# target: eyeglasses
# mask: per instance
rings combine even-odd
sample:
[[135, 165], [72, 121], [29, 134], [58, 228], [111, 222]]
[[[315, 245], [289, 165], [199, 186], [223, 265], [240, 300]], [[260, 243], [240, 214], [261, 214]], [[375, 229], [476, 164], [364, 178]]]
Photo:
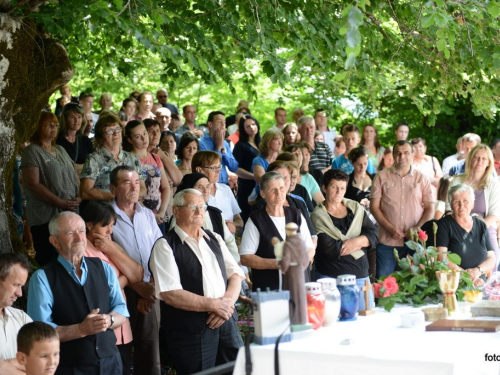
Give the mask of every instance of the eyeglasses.
[[222, 169], [222, 165], [217, 165], [219, 166], [204, 166], [201, 168], [209, 169], [213, 171], [220, 171]]
[[189, 209], [194, 212], [197, 210], [204, 211], [206, 211], [208, 207], [205, 203], [203, 206], [199, 206], [195, 204], [189, 204], [191, 205], [179, 206], [178, 207], [182, 208], [184, 207]]
[[113, 129], [109, 129], [102, 132], [105, 134], [110, 135], [114, 135], [116, 133], [121, 133], [123, 129], [120, 127]]

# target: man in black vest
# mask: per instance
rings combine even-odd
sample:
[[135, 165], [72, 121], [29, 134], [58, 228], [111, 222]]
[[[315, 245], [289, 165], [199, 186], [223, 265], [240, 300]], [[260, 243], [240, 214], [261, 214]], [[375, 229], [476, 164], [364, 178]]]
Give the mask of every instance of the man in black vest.
[[122, 363], [116, 344], [116, 337], [112, 329], [120, 327], [129, 315], [121, 291], [117, 277], [111, 266], [97, 258], [87, 258], [83, 256], [87, 244], [85, 223], [80, 216], [72, 212], [60, 212], [49, 223], [50, 241], [59, 253], [58, 258], [36, 271], [30, 279], [28, 299], [28, 314], [36, 321], [44, 321], [57, 329], [61, 342], [60, 363], [56, 375], [78, 375], [122, 375]]
[[241, 336], [236, 324], [238, 318], [233, 306], [239, 295], [241, 285], [244, 275], [220, 236], [202, 228], [206, 207], [202, 194], [195, 189], [185, 189], [175, 195], [173, 203], [173, 213], [176, 219], [176, 224], [173, 229], [157, 241], [153, 248], [150, 261], [150, 267], [155, 280], [156, 296], [166, 302], [168, 319], [166, 323], [168, 352], [173, 361], [178, 375], [195, 373], [236, 359], [238, 350], [243, 344]]

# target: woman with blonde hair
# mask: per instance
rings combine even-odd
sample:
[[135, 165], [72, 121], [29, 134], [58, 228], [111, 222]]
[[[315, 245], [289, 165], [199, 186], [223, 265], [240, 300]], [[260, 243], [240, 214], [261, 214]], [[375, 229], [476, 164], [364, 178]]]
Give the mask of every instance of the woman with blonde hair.
[[[469, 153], [466, 160], [465, 174], [454, 176], [449, 188], [462, 183], [469, 185], [474, 191], [474, 206], [471, 212], [480, 218], [486, 223], [496, 259], [496, 266], [500, 260], [497, 237], [496, 224], [500, 217], [500, 183], [493, 174], [494, 170], [494, 158], [491, 150], [486, 144], [481, 144], [474, 147]], [[447, 211], [451, 209], [451, 202], [447, 201]]]

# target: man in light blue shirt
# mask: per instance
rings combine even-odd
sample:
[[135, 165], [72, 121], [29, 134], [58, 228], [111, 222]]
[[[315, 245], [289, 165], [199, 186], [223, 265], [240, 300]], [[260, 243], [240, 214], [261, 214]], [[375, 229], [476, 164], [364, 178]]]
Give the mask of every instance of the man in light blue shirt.
[[225, 139], [225, 114], [221, 111], [214, 111], [209, 114], [207, 125], [210, 134], [199, 139], [199, 147], [200, 151], [214, 151], [220, 154], [222, 161], [221, 160], [222, 168], [219, 178], [219, 183], [229, 184], [226, 167], [233, 173], [237, 171], [238, 167], [238, 163], [232, 154], [229, 144]]
[[140, 180], [139, 176], [134, 169], [125, 165], [115, 167], [110, 176], [110, 191], [115, 197], [112, 206], [116, 213], [117, 218], [113, 231], [113, 240], [117, 243], [135, 260], [144, 268], [143, 280], [139, 283], [131, 284], [124, 288], [130, 315], [130, 322], [133, 336], [134, 356], [134, 372], [138, 374], [160, 375], [159, 338], [158, 334], [159, 330], [158, 322], [160, 315], [159, 301], [155, 297], [155, 289], [148, 265], [153, 245], [162, 235], [152, 211], [142, 206], [138, 202], [139, 198]]
[[[350, 151], [354, 148], [358, 146], [360, 142], [360, 133], [359, 128], [355, 125], [346, 125], [343, 130], [343, 137], [346, 147], [346, 151], [344, 154], [340, 155], [333, 160], [332, 164], [331, 169], [338, 169], [342, 170], [348, 174], [351, 174], [354, 170], [354, 168], [349, 160], [348, 156]], [[375, 174], [376, 170], [372, 162], [368, 158], [367, 172], [371, 174]]]
[[49, 222], [50, 241], [59, 253], [59, 257], [34, 273], [29, 283], [28, 306], [28, 313], [34, 321], [42, 321], [55, 327], [58, 332], [61, 343], [61, 361], [57, 373], [66, 374], [81, 371], [88, 373], [99, 371], [107, 374], [122, 375], [122, 364], [113, 329], [120, 327], [129, 315], [115, 272], [108, 264], [97, 258], [84, 258], [84, 254], [87, 244], [85, 222], [74, 212], [60, 212]]

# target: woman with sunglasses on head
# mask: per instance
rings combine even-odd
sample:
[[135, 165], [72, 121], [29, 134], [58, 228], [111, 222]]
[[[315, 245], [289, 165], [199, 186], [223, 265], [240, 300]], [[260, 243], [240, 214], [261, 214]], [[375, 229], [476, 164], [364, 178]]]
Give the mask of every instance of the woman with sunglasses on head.
[[91, 140], [86, 136], [83, 133], [87, 125], [87, 121], [85, 114], [81, 105], [76, 103], [68, 103], [63, 108], [59, 122], [60, 128], [56, 143], [64, 148], [70, 157], [74, 161], [76, 170], [79, 176], [80, 175], [85, 161], [88, 154], [91, 154], [94, 150]]
[[55, 142], [59, 126], [56, 116], [50, 112], [42, 112], [35, 132], [30, 139], [31, 144], [23, 151], [21, 159], [22, 176], [27, 200], [26, 211], [27, 220], [31, 232], [36, 253], [36, 259], [41, 267], [57, 257], [57, 252], [49, 241], [50, 235], [48, 225], [51, 218], [62, 211], [72, 211], [77, 212], [81, 201], [78, 191], [78, 179], [73, 162], [64, 149]]
[[252, 162], [259, 154], [259, 145], [261, 141], [259, 122], [249, 114], [241, 116], [238, 123], [239, 135], [239, 140], [236, 144], [233, 151], [233, 155], [238, 162], [238, 168], [236, 172], [238, 179], [238, 187], [237, 198], [238, 204], [242, 211], [241, 216], [244, 221], [246, 221], [251, 211], [250, 205], [248, 203], [248, 198], [254, 189], [256, 184], [254, 176], [252, 172]]
[[123, 165], [127, 165], [135, 169], [141, 178], [140, 198], [144, 198], [146, 194], [146, 189], [140, 161], [138, 157], [126, 151], [122, 150], [122, 127], [119, 119], [114, 113], [107, 113], [101, 115], [95, 127], [95, 142], [97, 150], [88, 156], [81, 173], [80, 178], [80, 194], [83, 199], [88, 200], [111, 201], [115, 198], [109, 189], [111, 172], [116, 166]]
[[149, 135], [143, 122], [138, 120], [134, 120], [127, 123], [125, 130], [125, 134], [123, 142], [123, 148], [133, 154], [139, 157], [142, 167], [143, 175], [145, 176], [146, 196], [143, 201], [143, 205], [153, 211], [157, 223], [162, 233], [165, 234], [165, 217], [167, 208], [170, 198], [170, 188], [166, 173], [162, 162], [159, 156], [148, 152], [149, 142]]

